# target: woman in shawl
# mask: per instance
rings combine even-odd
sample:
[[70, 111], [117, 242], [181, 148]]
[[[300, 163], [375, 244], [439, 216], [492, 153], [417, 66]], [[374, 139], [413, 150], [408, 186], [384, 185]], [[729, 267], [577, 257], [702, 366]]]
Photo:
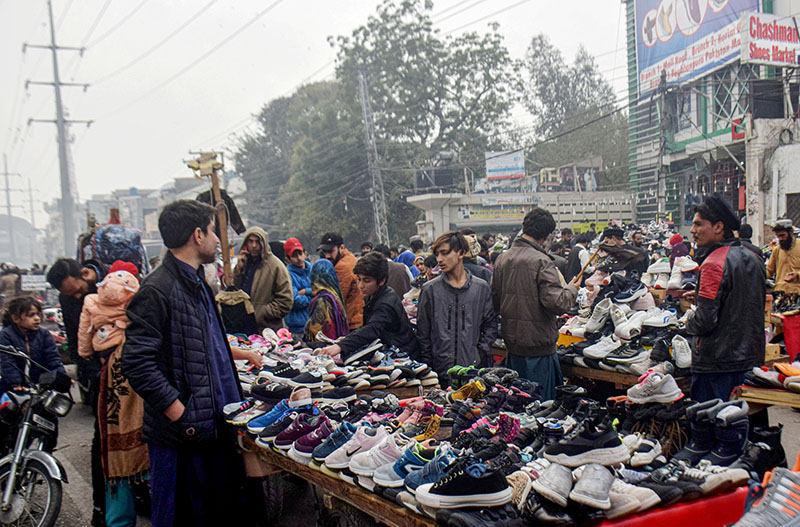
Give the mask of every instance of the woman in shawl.
[[309, 312], [309, 318], [305, 326], [304, 341], [309, 342], [317, 342], [316, 334], [320, 331], [329, 338], [335, 340], [348, 334], [349, 330], [338, 279], [333, 265], [328, 259], [321, 259], [312, 265], [310, 276], [312, 299], [308, 308]]

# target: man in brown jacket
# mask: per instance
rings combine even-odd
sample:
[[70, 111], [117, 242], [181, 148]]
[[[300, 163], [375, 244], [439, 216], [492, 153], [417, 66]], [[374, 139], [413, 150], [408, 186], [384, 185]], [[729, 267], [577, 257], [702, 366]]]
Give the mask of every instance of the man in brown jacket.
[[364, 300], [359, 290], [353, 270], [357, 260], [353, 254], [345, 248], [342, 236], [336, 233], [327, 233], [322, 236], [318, 250], [322, 252], [323, 256], [333, 263], [339, 282], [341, 293], [344, 299], [345, 308], [350, 331], [363, 326], [363, 318]]
[[255, 309], [256, 330], [260, 334], [266, 327], [275, 330], [284, 327], [283, 319], [290, 311], [293, 304], [293, 294], [289, 272], [284, 264], [271, 252], [268, 242], [267, 233], [259, 227], [252, 227], [246, 231], [238, 262], [234, 272], [234, 285], [248, 294]]
[[537, 207], [527, 213], [523, 221], [522, 234], [515, 239], [510, 248], [497, 259], [491, 283], [492, 297], [495, 310], [501, 314], [501, 333], [508, 351], [506, 366], [515, 370], [523, 377], [536, 382], [541, 386], [543, 400], [555, 398], [555, 386], [564, 384], [556, 352], [558, 333], [557, 316], [565, 312], [575, 304], [577, 296], [577, 279], [565, 284], [546, 248], [547, 243], [556, 227], [554, 219], [548, 211]]

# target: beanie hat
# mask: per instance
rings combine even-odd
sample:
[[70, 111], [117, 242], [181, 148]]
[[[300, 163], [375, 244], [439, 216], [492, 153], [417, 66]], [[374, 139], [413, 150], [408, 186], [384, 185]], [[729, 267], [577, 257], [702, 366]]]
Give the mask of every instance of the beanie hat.
[[109, 270], [109, 274], [118, 271], [126, 271], [130, 273], [134, 276], [138, 276], [139, 272], [135, 264], [129, 262], [125, 262], [120, 260], [116, 260], [112, 265]]
[[670, 238], [669, 242], [670, 246], [674, 247], [676, 245], [683, 242], [683, 238], [680, 234], [676, 233]]

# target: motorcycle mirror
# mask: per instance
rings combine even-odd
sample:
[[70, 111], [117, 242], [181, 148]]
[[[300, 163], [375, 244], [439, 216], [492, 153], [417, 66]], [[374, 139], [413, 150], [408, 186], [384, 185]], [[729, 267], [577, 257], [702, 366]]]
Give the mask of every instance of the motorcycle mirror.
[[48, 371], [41, 374], [39, 378], [39, 384], [40, 384], [53, 389], [59, 392], [65, 393], [69, 392], [71, 385], [71, 380], [69, 376], [63, 372], [58, 370]]

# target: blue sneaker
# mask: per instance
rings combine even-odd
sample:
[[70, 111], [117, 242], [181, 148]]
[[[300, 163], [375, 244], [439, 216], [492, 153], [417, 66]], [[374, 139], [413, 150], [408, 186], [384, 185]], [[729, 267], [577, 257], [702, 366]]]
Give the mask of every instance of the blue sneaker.
[[413, 494], [420, 485], [430, 483], [434, 483], [440, 479], [446, 472], [449, 466], [459, 458], [451, 449], [443, 449], [436, 457], [425, 465], [422, 469], [410, 472], [404, 481], [406, 489]]
[[426, 449], [417, 443], [408, 448], [404, 453], [396, 462], [387, 464], [377, 468], [373, 475], [373, 479], [376, 484], [384, 487], [395, 488], [402, 487], [405, 479], [410, 472], [422, 469], [425, 464], [432, 460], [438, 452], [438, 449]]
[[351, 439], [357, 429], [356, 425], [345, 421], [323, 442], [312, 450], [312, 459], [320, 463], [324, 462], [325, 458]]
[[256, 435], [260, 434], [264, 429], [283, 418], [287, 412], [294, 410], [288, 405], [289, 399], [283, 399], [270, 410], [270, 411], [263, 415], [253, 419], [247, 424], [248, 431]]

